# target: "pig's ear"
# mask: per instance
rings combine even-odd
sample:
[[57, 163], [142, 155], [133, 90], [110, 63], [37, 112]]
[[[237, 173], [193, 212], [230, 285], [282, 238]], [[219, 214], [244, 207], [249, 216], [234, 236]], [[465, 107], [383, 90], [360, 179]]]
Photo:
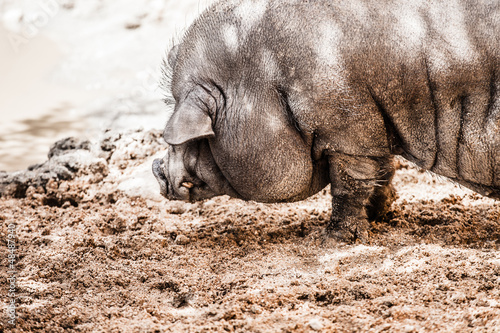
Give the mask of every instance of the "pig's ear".
[[178, 145], [192, 140], [211, 137], [215, 136], [212, 127], [212, 120], [206, 112], [199, 108], [189, 103], [186, 103], [177, 109], [167, 123], [163, 136], [166, 142], [171, 145]]

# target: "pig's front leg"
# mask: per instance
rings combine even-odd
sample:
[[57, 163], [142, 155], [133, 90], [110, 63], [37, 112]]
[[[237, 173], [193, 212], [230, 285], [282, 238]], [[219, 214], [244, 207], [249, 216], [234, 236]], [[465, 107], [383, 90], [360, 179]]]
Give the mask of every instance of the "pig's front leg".
[[395, 197], [391, 182], [394, 172], [391, 157], [368, 157], [354, 156], [337, 153], [333, 153], [328, 156], [332, 198], [332, 214], [328, 229], [333, 235], [342, 240], [352, 242], [359, 240], [363, 242], [367, 240], [369, 226], [368, 217], [374, 218], [384, 213], [389, 207]]

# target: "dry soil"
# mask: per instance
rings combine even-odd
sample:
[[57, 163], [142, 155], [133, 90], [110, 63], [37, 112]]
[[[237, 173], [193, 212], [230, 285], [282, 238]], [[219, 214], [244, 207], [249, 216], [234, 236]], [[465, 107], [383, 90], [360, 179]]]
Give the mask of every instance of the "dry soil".
[[[50, 175], [41, 180], [32, 175], [16, 190], [4, 183], [4, 193], [0, 201], [1, 297], [4, 305], [9, 303], [7, 277], [9, 224], [16, 224], [16, 325], [9, 325], [5, 310], [0, 319], [0, 331], [21, 332], [309, 332], [500, 332], [500, 203], [480, 196], [400, 161], [394, 183], [400, 196], [384, 219], [372, 222], [369, 240], [366, 244], [344, 244], [328, 238], [324, 232], [330, 212], [329, 188], [302, 202], [287, 204], [264, 204], [221, 197], [197, 203], [187, 203], [163, 200], [155, 196], [158, 189], [149, 173], [150, 160], [164, 150], [160, 133], [152, 131], [109, 135], [93, 148], [78, 144], [62, 148], [56, 155], [79, 160], [64, 181], [60, 175]], [[31, 168], [35, 174], [41, 166]], [[4, 180], [13, 174], [3, 174]]]

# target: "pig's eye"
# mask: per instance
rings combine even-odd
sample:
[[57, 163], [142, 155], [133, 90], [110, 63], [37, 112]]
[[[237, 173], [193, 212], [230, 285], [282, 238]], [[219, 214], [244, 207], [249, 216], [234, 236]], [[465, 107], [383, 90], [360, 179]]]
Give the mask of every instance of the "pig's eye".
[[216, 96], [214, 96], [218, 101], [219, 99], [219, 108], [223, 108], [225, 106], [226, 100], [226, 95], [222, 87], [214, 82], [212, 82], [213, 85], [217, 91]]
[[226, 96], [221, 86], [212, 81], [208, 82], [210, 83], [204, 84], [200, 84], [200, 86], [207, 94], [201, 99], [204, 99], [203, 104], [207, 109], [208, 112], [212, 115], [217, 115], [218, 111], [222, 110], [225, 106], [226, 100]]

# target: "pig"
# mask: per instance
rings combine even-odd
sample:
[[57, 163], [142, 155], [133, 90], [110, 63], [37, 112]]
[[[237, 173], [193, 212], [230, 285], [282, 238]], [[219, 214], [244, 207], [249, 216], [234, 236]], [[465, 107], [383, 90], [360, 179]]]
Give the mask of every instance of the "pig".
[[429, 171], [446, 177], [485, 196], [500, 199], [500, 2], [496, 0], [380, 0], [228, 0], [214, 3], [189, 27], [181, 41], [170, 50], [165, 66], [175, 107], [164, 129], [164, 139], [169, 145], [166, 156], [153, 162], [153, 170], [164, 196], [169, 199], [196, 201], [222, 195], [263, 202], [291, 202], [305, 199], [331, 184], [332, 211], [327, 230], [334, 236], [347, 241], [366, 241], [369, 229], [369, 221], [386, 212], [395, 196], [391, 181], [394, 174], [393, 157], [398, 155]]

